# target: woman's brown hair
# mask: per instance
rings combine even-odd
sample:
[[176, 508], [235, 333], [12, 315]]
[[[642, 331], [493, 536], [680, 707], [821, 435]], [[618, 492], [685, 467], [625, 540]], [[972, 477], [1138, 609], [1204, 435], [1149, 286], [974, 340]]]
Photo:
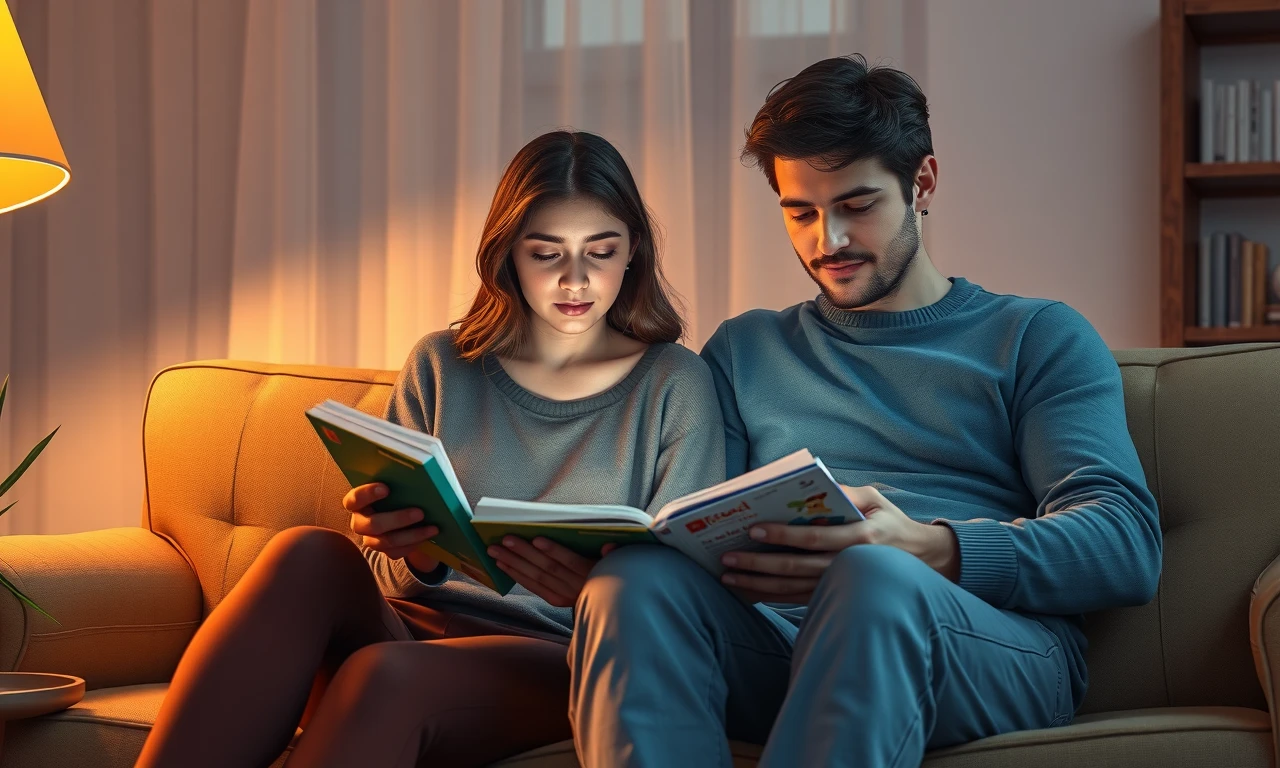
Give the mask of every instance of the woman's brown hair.
[[606, 322], [614, 329], [645, 343], [676, 342], [683, 336], [683, 324], [671, 298], [672, 292], [660, 269], [655, 229], [627, 164], [617, 150], [602, 137], [586, 132], [554, 131], [533, 139], [516, 154], [502, 176], [485, 222], [476, 262], [481, 285], [467, 314], [452, 324], [458, 327], [454, 342], [464, 359], [474, 360], [486, 354], [510, 356], [522, 349], [530, 331], [529, 306], [521, 291], [511, 253], [534, 211], [545, 203], [581, 195], [597, 201], [612, 215], [626, 224], [634, 252], [617, 298], [606, 314]]

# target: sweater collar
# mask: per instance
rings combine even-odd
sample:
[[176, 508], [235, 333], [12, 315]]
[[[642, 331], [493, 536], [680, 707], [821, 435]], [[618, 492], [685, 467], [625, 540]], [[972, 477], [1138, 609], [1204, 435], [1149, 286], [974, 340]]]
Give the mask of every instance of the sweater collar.
[[952, 277], [952, 286], [940, 300], [924, 307], [906, 311], [840, 310], [830, 302], [824, 294], [820, 294], [814, 302], [822, 316], [831, 323], [844, 328], [903, 328], [923, 325], [947, 317], [961, 308], [980, 291], [980, 287], [960, 277]]

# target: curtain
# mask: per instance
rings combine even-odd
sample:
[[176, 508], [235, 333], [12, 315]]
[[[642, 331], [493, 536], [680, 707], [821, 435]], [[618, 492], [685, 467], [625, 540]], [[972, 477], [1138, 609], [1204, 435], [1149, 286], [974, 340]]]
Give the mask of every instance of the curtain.
[[137, 524], [142, 494], [141, 417], [148, 381], [160, 368], [183, 360], [223, 358], [398, 369], [416, 339], [459, 318], [476, 288], [474, 251], [494, 188], [506, 163], [522, 144], [544, 131], [566, 126], [601, 133], [625, 156], [664, 234], [663, 267], [682, 300], [690, 347], [697, 350], [723, 319], [755, 306], [780, 308], [811, 297], [817, 290], [795, 262], [774, 198], [761, 174], [738, 161], [744, 129], [771, 86], [820, 58], [856, 51], [924, 78], [923, 0], [281, 0], [7, 0], [73, 169], [69, 187], [41, 204], [0, 217], [0, 369], [14, 375], [0, 428], [0, 472], [14, 465], [49, 429], [62, 425], [50, 447], [8, 498], [20, 502], [0, 522], [0, 533], [52, 533]]

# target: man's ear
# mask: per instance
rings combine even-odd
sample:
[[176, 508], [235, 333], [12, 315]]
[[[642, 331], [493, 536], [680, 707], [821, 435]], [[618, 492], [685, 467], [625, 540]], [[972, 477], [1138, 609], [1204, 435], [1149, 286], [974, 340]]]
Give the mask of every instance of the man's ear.
[[927, 209], [937, 189], [938, 177], [938, 166], [935, 156], [929, 155], [924, 158], [914, 178], [913, 191], [913, 206], [919, 212]]

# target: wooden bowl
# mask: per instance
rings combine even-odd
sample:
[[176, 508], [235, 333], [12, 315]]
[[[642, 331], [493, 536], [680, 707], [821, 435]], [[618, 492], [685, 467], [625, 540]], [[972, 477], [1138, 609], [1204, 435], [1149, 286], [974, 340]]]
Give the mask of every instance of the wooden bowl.
[[44, 715], [63, 710], [79, 702], [85, 694], [85, 681], [78, 677], [62, 674], [23, 672], [0, 672], [0, 722]]

